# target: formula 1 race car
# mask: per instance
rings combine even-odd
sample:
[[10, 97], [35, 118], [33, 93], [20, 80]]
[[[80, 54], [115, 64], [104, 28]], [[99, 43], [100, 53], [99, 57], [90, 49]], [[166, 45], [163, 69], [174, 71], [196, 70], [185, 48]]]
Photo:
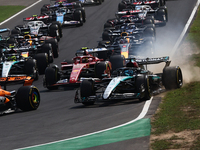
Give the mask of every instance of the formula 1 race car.
[[23, 36], [15, 35], [17, 36], [11, 36], [7, 41], [3, 43], [1, 41], [0, 44], [2, 45], [4, 44], [4, 47], [8, 47], [12, 45], [13, 46], [20, 49], [26, 49], [31, 52], [31, 53], [28, 54], [32, 57], [37, 53], [47, 53], [48, 57], [48, 63], [52, 63], [54, 58], [57, 58], [59, 55], [59, 49], [57, 40], [53, 38], [49, 39], [46, 40], [41, 38], [42, 35], [36, 35], [38, 36], [27, 34]]
[[131, 15], [135, 15], [135, 22], [140, 23], [147, 22], [144, 24], [154, 24], [162, 26], [165, 26], [168, 20], [167, 6], [166, 8], [166, 6], [155, 8], [157, 9], [152, 9], [151, 6], [147, 5], [138, 5], [133, 8], [135, 9], [127, 9], [117, 12], [116, 13], [116, 17], [120, 19], [123, 16], [128, 14]]
[[[4, 40], [8, 39], [7, 38], [10, 34], [10, 29], [8, 28], [4, 28], [0, 29], [0, 35], [1, 33], [0, 37], [0, 41]], [[3, 35], [1, 34], [6, 33], [8, 34], [4, 37], [3, 36]]]
[[[30, 57], [26, 57], [27, 53], [24, 53], [18, 52], [12, 49], [8, 50], [7, 48], [7, 50], [3, 50], [3, 52], [1, 52], [0, 71], [1, 72], [0, 77], [0, 82], [4, 81], [9, 78], [8, 82], [22, 81], [25, 79], [32, 79], [37, 80], [39, 77], [38, 69], [36, 63], [36, 59], [34, 59]], [[38, 54], [38, 61], [43, 63], [44, 62], [40, 61], [40, 54]], [[44, 65], [42, 64], [41, 64], [39, 65]]]
[[[44, 78], [43, 83], [44, 87], [48, 88], [49, 90], [58, 88], [58, 86], [66, 86], [68, 85], [73, 86], [79, 85], [83, 79], [87, 77], [87, 78], [91, 77], [96, 78], [99, 80], [103, 78], [104, 76], [109, 77], [111, 73], [112, 68], [111, 66], [111, 62], [100, 59], [88, 53], [95, 53], [100, 51], [104, 51], [105, 50], [100, 48], [94, 49], [86, 49], [88, 48], [77, 51], [76, 55], [77, 56], [73, 58], [73, 62], [72, 60], [65, 60], [65, 61], [61, 63], [61, 71], [59, 71], [59, 69], [57, 65], [51, 66], [52, 67], [47, 67]], [[82, 54], [79, 57], [78, 54]]]
[[115, 26], [113, 27], [109, 27], [105, 28], [102, 34], [102, 39], [105, 40], [103, 41], [108, 40], [113, 42], [117, 36], [118, 37], [125, 35], [123, 34], [130, 36], [141, 36], [139, 37], [144, 38], [149, 37], [156, 38], [156, 33], [155, 26], [152, 24], [144, 25], [132, 23], [123, 23], [125, 24]]
[[[156, 38], [148, 37], [143, 37], [139, 34], [135, 34], [137, 35], [127, 36], [120, 36], [115, 38], [114, 42], [108, 41], [101, 41], [98, 43], [98, 47], [104, 47], [108, 49], [113, 49], [112, 53], [104, 51], [104, 55], [102, 54], [98, 57], [104, 59], [108, 58], [112, 55], [122, 55], [126, 58], [132, 57], [135, 56], [151, 56], [154, 54], [155, 50], [155, 45], [154, 47], [155, 39]], [[128, 34], [124, 32], [123, 34], [129, 35]]]
[[[17, 93], [15, 90], [11, 91], [6, 91], [4, 88], [3, 90], [0, 86], [0, 112], [1, 116], [3, 114], [10, 113], [18, 111], [18, 109], [21, 109], [23, 111], [30, 111], [35, 110], [39, 107], [40, 103], [40, 95], [39, 91], [35, 86], [31, 85], [32, 83], [28, 81], [25, 80], [24, 82], [24, 86], [20, 87], [17, 91]], [[1, 77], [0, 79], [1, 81]], [[29, 83], [26, 83], [27, 82]]]
[[133, 8], [137, 5], [149, 5], [154, 9], [159, 8], [157, 7], [165, 6], [166, 2], [165, 1], [167, 0], [152, 0], [154, 1], [150, 0], [122, 0], [118, 5], [118, 11], [121, 11], [125, 9], [135, 9]]
[[104, 2], [104, 0], [50, 0], [52, 3], [54, 1], [54, 4], [59, 4], [59, 2], [67, 3], [78, 2], [79, 2], [83, 5], [87, 5], [98, 4], [102, 4], [100, 3]]
[[39, 17], [36, 15], [35, 15], [32, 17], [24, 18], [24, 22], [25, 21], [24, 25], [19, 25], [15, 27], [16, 28], [11, 31], [11, 35], [22, 35], [27, 34], [27, 32], [32, 35], [42, 35], [42, 37], [40, 38], [47, 39], [55, 38], [59, 41], [62, 36], [62, 30], [61, 25], [60, 23], [55, 21], [55, 22], [50, 23], [46, 24], [42, 21], [41, 21], [38, 19], [45, 18], [45, 16], [41, 16]]
[[[119, 69], [114, 72], [112, 78], [106, 78], [101, 80], [103, 81], [99, 83], [95, 82], [95, 79], [84, 79], [80, 85], [80, 89], [77, 90], [75, 96], [75, 103], [82, 103], [85, 105], [93, 105], [96, 100], [101, 99], [105, 100], [114, 99], [125, 99], [127, 98], [143, 100], [147, 100], [151, 98], [152, 94], [158, 93], [162, 91], [163, 87], [168, 90], [173, 89], [180, 88], [183, 83], [182, 74], [181, 70], [179, 66], [169, 67], [170, 62], [168, 57], [161, 57], [157, 58], [138, 59], [128, 58], [128, 62], [125, 67]], [[154, 73], [146, 69], [147, 65], [152, 64], [157, 64], [162, 62], [166, 63], [162, 73], [152, 74]]]
[[[49, 43], [45, 43], [36, 47], [36, 45], [30, 46], [26, 45], [26, 46], [19, 45], [19, 47], [13, 43], [15, 40], [11, 38], [9, 38], [6, 45], [3, 45], [5, 43], [1, 43], [0, 41], [0, 48], [1, 52], [0, 54], [1, 60], [1, 64], [5, 63], [7, 61], [11, 62], [9, 68], [7, 65], [6, 69], [16, 70], [18, 72], [21, 72], [22, 74], [26, 73], [25, 74], [33, 76], [36, 80], [38, 77], [38, 73], [43, 75], [46, 68], [49, 64], [53, 62], [53, 58], [51, 45]], [[25, 70], [23, 69], [24, 63], [28, 60], [29, 63], [27, 65], [33, 66], [34, 66], [35, 69], [34, 70], [30, 70], [34, 68], [31, 68], [29, 70], [28, 67], [29, 66], [25, 67], [26, 68]], [[17, 67], [19, 71], [16, 69], [11, 68], [16, 65], [18, 66], [20, 64], [21, 67]], [[8, 43], [9, 45], [9, 47], [6, 46]], [[26, 42], [29, 44], [30, 40], [29, 42], [25, 41]], [[22, 43], [23, 45], [26, 43]], [[10, 42], [12, 43], [10, 44], [9, 44]], [[4, 66], [3, 64], [2, 67]]]
[[46, 19], [45, 21], [46, 23], [55, 22], [55, 21], [59, 22], [63, 25], [71, 25], [82, 26], [83, 24], [86, 20], [86, 16], [84, 7], [81, 7], [81, 4], [77, 2], [69, 3], [64, 3], [60, 2], [59, 4], [51, 5], [44, 5], [41, 9], [41, 13], [43, 16], [44, 17], [39, 17], [40, 19], [44, 18]]

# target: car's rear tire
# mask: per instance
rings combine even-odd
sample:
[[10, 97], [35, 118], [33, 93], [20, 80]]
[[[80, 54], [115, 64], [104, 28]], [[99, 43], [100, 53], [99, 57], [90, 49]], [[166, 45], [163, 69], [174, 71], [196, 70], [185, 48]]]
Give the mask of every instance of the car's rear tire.
[[54, 60], [52, 52], [52, 45], [48, 43], [46, 43], [42, 45], [41, 50], [42, 48], [42, 53], [46, 53], [48, 56], [48, 63], [53, 63]]
[[34, 59], [36, 59], [37, 66], [39, 73], [40, 74], [44, 74], [45, 70], [48, 65], [48, 55], [45, 53], [38, 53], [40, 54], [36, 54], [34, 57]]
[[62, 29], [62, 25], [59, 21], [55, 21], [51, 24], [56, 24], [58, 26], [58, 30], [60, 38], [62, 38], [63, 34]]
[[179, 66], [175, 66], [170, 67], [165, 67], [163, 70], [162, 78], [162, 82], [166, 90], [167, 88], [167, 90], [176, 89], [182, 87], [183, 83], [182, 71], [181, 70]]
[[118, 11], [123, 11], [121, 10], [126, 9], [126, 5], [124, 3], [120, 2], [118, 5]]
[[56, 37], [57, 40], [60, 41], [59, 28], [57, 24], [51, 24], [51, 26], [49, 28], [49, 33], [51, 37]]
[[25, 62], [24, 66], [24, 70], [27, 75], [32, 77], [34, 80], [38, 80], [39, 76], [39, 73], [37, 67], [36, 60], [34, 59], [29, 59]]
[[56, 83], [59, 79], [58, 71], [59, 71], [58, 67], [47, 67], [45, 71], [45, 81], [46, 87], [50, 90], [54, 90], [59, 88], [56, 86], [51, 86]]
[[22, 33], [18, 30], [16, 29], [12, 29], [14, 30], [11, 30], [11, 35], [20, 35]]
[[124, 67], [125, 59], [123, 55], [112, 55], [109, 60], [111, 62], [112, 68], [112, 72], [119, 68]]
[[49, 39], [44, 42], [47, 43], [51, 43], [53, 52], [53, 57], [56, 58], [59, 56], [59, 48], [58, 43], [56, 39], [52, 38], [53, 39]]
[[104, 77], [102, 75], [106, 73], [108, 76], [109, 78], [111, 74], [111, 69], [108, 63], [106, 62], [98, 62], [100, 63], [96, 63], [95, 66], [95, 76], [98, 78], [102, 79]]
[[19, 88], [16, 95], [16, 99], [17, 107], [24, 111], [28, 111], [35, 110], [39, 107], [40, 101], [40, 95], [39, 91], [35, 86], [31, 85], [32, 86], [24, 86]]
[[82, 26], [83, 24], [83, 16], [81, 10], [75, 10], [74, 14], [74, 18], [75, 20], [80, 22], [81, 23], [76, 26]]

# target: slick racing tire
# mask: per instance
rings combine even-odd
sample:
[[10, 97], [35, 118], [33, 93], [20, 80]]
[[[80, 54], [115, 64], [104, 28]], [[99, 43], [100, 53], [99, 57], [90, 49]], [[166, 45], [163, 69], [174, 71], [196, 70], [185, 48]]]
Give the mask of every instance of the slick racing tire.
[[51, 37], [56, 37], [57, 40], [60, 41], [59, 28], [57, 24], [51, 24], [50, 29], [49, 27], [49, 32]]
[[75, 10], [80, 10], [82, 14], [83, 22], [86, 22], [86, 15], [84, 7], [81, 8], [79, 8]]
[[59, 88], [56, 86], [51, 86], [56, 83], [59, 79], [58, 71], [60, 70], [58, 68], [55, 64], [54, 66], [48, 67], [46, 68], [45, 73], [45, 81], [46, 87], [50, 90], [54, 90]]
[[160, 21], [162, 21], [162, 23], [160, 23], [160, 26], [165, 26], [168, 20], [168, 16], [167, 11], [164, 7], [160, 7], [162, 8], [159, 8], [157, 12], [157, 16], [156, 19]]
[[118, 5], [118, 11], [123, 11], [121, 10], [126, 9], [126, 5], [124, 3], [120, 2]]
[[74, 14], [74, 18], [75, 20], [80, 22], [81, 23], [76, 26], [82, 26], [83, 24], [83, 16], [81, 10], [75, 10]]
[[165, 67], [163, 70], [162, 78], [162, 82], [166, 90], [167, 88], [167, 90], [176, 89], [182, 87], [183, 83], [182, 71], [181, 70], [179, 66], [175, 66], [170, 67]]
[[22, 33], [18, 30], [16, 29], [12, 29], [14, 30], [11, 30], [11, 35], [20, 35]]
[[102, 75], [106, 73], [108, 76], [109, 78], [111, 74], [111, 69], [108, 63], [109, 62], [104, 61], [106, 62], [100, 62], [95, 64], [95, 76], [98, 78], [102, 79], [104, 77]]
[[112, 55], [109, 60], [111, 62], [112, 68], [112, 72], [119, 68], [124, 67], [125, 61], [125, 59], [123, 55]]
[[108, 31], [104, 31], [102, 34], [102, 40], [105, 41], [112, 41], [112, 40], [111, 36], [110, 36]]
[[[90, 96], [95, 95], [94, 82], [93, 80], [83, 80], [80, 85], [80, 94], [81, 98], [86, 98]], [[87, 105], [93, 105], [94, 103], [94, 101], [88, 101], [86, 102], [82, 102], [82, 104]]]
[[102, 0], [98, 0], [98, 4], [101, 5], [102, 4]]
[[35, 81], [38, 80], [39, 76], [39, 73], [37, 67], [36, 60], [34, 59], [27, 59], [29, 60], [25, 61], [24, 68], [24, 70], [27, 75], [32, 77]]
[[48, 13], [48, 8], [45, 6], [43, 6], [40, 11], [42, 13], [40, 14], [44, 14]]
[[42, 45], [41, 50], [42, 48], [42, 53], [46, 53], [48, 56], [48, 63], [53, 63], [54, 57], [53, 59], [52, 49], [52, 45], [48, 43], [44, 43], [46, 44]]
[[155, 24], [155, 20], [154, 16], [148, 15], [150, 16], [147, 16], [143, 22], [144, 25], [151, 24]]
[[160, 2], [160, 6], [164, 6], [165, 4], [165, 0], [159, 0]]
[[44, 74], [45, 70], [48, 65], [48, 55], [45, 53], [38, 53], [40, 54], [36, 54], [34, 57], [35, 60], [36, 58], [37, 67], [40, 75], [43, 74]]
[[56, 39], [52, 38], [47, 40], [46, 39], [45, 43], [51, 43], [53, 53], [53, 57], [56, 58], [59, 56], [59, 50], [58, 41]]
[[110, 23], [108, 22], [107, 21], [104, 25], [104, 29], [108, 28], [108, 29], [114, 26]]
[[147, 27], [144, 31], [144, 37], [150, 37], [155, 38], [156, 37], [156, 33], [155, 28], [151, 27]]
[[[149, 100], [152, 96], [152, 94], [150, 88], [149, 79], [147, 75], [140, 75], [142, 76], [137, 76], [136, 79], [136, 84], [135, 82], [136, 87], [136, 91], [137, 93], [141, 93], [140, 101], [147, 100]], [[144, 93], [140, 92], [144, 89], [145, 90]]]
[[28, 111], [35, 110], [39, 107], [40, 103], [40, 95], [39, 91], [35, 86], [31, 85], [32, 86], [24, 86], [19, 88], [16, 95], [16, 101], [17, 107], [21, 109], [23, 111]]
[[72, 2], [76, 2], [76, 5], [75, 3], [74, 8], [82, 8], [82, 5], [80, 1], [76, 0]]
[[55, 21], [51, 24], [56, 24], [58, 26], [58, 30], [60, 38], [62, 38], [63, 34], [62, 29], [62, 25], [59, 21]]

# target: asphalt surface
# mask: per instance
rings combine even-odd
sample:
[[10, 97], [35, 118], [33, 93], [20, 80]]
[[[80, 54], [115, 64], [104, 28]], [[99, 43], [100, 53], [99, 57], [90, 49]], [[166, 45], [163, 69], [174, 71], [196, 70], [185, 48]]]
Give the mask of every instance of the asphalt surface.
[[[1, 123], [0, 126], [0, 134], [1, 132], [0, 141], [1, 149], [7, 150], [40, 144], [73, 137], [97, 131], [115, 126], [127, 122], [136, 118], [140, 113], [143, 107], [144, 103], [136, 100], [117, 101], [103, 102], [99, 102], [93, 106], [86, 107], [81, 104], [74, 104], [74, 98], [75, 90], [69, 90], [69, 89], [53, 91], [49, 91], [42, 86], [42, 75], [39, 80], [34, 82], [34, 85], [37, 86], [40, 91], [41, 97], [41, 103], [38, 110], [29, 112], [21, 112], [0, 116]], [[114, 14], [117, 10], [117, 5], [122, 0], [106, 0], [102, 5], [86, 7], [87, 22], [82, 27], [74, 28], [69, 27], [63, 28], [63, 33], [64, 35], [59, 44], [60, 48], [60, 54], [59, 58], [55, 59], [54, 63], [60, 66], [60, 62], [65, 59], [73, 58], [76, 50], [83, 46], [92, 47], [90, 48], [97, 46], [97, 41], [101, 40], [101, 36], [103, 29], [103, 25], [107, 19], [114, 18]], [[156, 55], [162, 56], [167, 54], [172, 49], [184, 26], [187, 21], [196, 2], [196, 0], [182, 0], [178, 1], [167, 1], [169, 17], [169, 21], [165, 27], [157, 27], [157, 43], [156, 48], [157, 52]], [[135, 149], [133, 148], [144, 150], [148, 149], [149, 137], [140, 138], [109, 144], [88, 149], [114, 149], [118, 150], [125, 149]], [[19, 15], [10, 21], [0, 26], [1, 28], [8, 27], [12, 29], [15, 25], [22, 24], [22, 18], [30, 16], [34, 14], [39, 14], [42, 5], [48, 3], [50, 0], [44, 0], [40, 3]], [[160, 98], [154, 99], [146, 117], [150, 117], [154, 113], [158, 106]], [[19, 85], [8, 86], [8, 90], [17, 89]]]

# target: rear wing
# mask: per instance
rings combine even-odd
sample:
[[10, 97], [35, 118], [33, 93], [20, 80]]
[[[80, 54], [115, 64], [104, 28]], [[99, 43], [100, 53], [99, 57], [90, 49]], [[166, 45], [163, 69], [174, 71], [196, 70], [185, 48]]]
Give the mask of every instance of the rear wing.
[[45, 20], [49, 18], [49, 16], [48, 15], [44, 15], [40, 16], [35, 15], [35, 16], [24, 18], [23, 17], [23, 21], [27, 21], [40, 20]]
[[95, 53], [100, 52], [113, 50], [109, 48], [96, 48], [90, 49], [86, 47], [84, 48], [80, 49], [82, 50], [77, 50], [76, 55], [79, 54], [91, 53]]
[[2, 33], [9, 32], [10, 34], [10, 29], [8, 28], [3, 28], [5, 29], [0, 29], [0, 33]]
[[158, 3], [158, 2], [154, 0], [155, 1], [151, 0], [153, 1], [150, 0], [148, 1], [136, 2], [132, 2], [132, 5], [149, 5]]
[[158, 64], [164, 62], [166, 63], [166, 66], [169, 66], [171, 62], [170, 60], [169, 62], [169, 56], [165, 56], [165, 57], [150, 58], [143, 59], [133, 58], [127, 58], [126, 60], [132, 61], [132, 60], [138, 63], [138, 65], [145, 65], [154, 64]]
[[136, 15], [140, 13], [144, 13], [145, 11], [149, 13], [155, 13], [155, 10], [147, 10], [149, 11], [143, 10], [123, 10], [125, 11], [120, 11], [115, 13], [116, 16], [121, 16], [129, 14], [130, 15]]

